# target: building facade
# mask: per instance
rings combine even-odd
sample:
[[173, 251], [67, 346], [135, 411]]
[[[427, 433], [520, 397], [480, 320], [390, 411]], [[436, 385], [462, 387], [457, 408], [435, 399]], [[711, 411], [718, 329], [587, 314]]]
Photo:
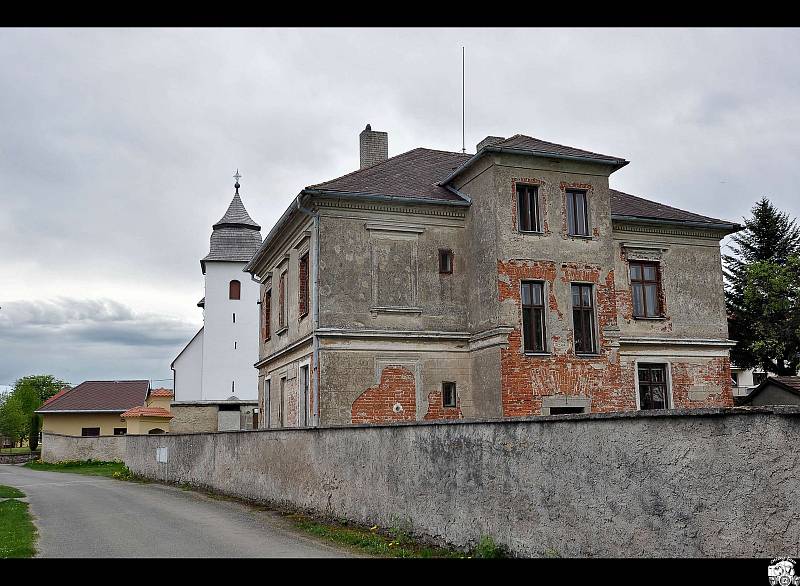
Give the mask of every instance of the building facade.
[[258, 395], [258, 376], [252, 365], [258, 358], [259, 286], [241, 272], [261, 243], [260, 226], [249, 216], [241, 200], [237, 175], [234, 196], [224, 216], [213, 225], [209, 254], [200, 261], [205, 281], [205, 295], [197, 305], [203, 309], [204, 325], [172, 362], [175, 397], [172, 407], [174, 432], [195, 432], [253, 428]]
[[420, 148], [389, 158], [375, 144], [389, 138], [368, 128], [361, 133], [361, 170], [303, 189], [274, 227], [245, 269], [261, 283], [261, 325], [258, 370], [263, 426], [326, 425], [472, 417], [502, 417], [733, 405], [719, 241], [738, 225], [688, 212], [609, 188], [609, 176], [629, 161], [523, 136], [485, 138], [472, 155]]

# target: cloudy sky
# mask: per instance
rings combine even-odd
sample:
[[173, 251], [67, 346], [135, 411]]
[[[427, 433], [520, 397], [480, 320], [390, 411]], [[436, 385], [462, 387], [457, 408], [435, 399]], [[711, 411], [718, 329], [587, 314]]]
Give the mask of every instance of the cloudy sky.
[[171, 379], [170, 362], [203, 322], [196, 302], [204, 294], [199, 259], [207, 253], [211, 225], [223, 215], [232, 195], [232, 172], [240, 168], [244, 204], [266, 233], [301, 187], [346, 173], [358, 167], [357, 136], [366, 124], [389, 132], [390, 156], [420, 146], [458, 151], [461, 145], [461, 46], [466, 45], [466, 141], [469, 153], [485, 135], [529, 134], [543, 139], [627, 158], [632, 163], [611, 176], [612, 187], [711, 216], [738, 221], [762, 194], [796, 217], [800, 212], [796, 186], [800, 181], [800, 34], [797, 30], [569, 29], [280, 30], [264, 29], [0, 29], [0, 316], [0, 386], [26, 374], [49, 373], [74, 383], [91, 378]]

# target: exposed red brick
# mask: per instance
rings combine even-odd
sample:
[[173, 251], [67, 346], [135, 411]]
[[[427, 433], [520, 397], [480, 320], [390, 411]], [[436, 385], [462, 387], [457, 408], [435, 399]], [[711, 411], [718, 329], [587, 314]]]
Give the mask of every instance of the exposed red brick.
[[[733, 407], [732, 383], [729, 357], [716, 357], [701, 365], [676, 362], [671, 362], [671, 382], [674, 408], [723, 407]], [[713, 395], [702, 401], [690, 401], [688, 394], [692, 386], [710, 387], [722, 390], [719, 394]]]
[[[416, 419], [416, 386], [414, 373], [400, 365], [390, 365], [382, 369], [380, 383], [376, 386], [369, 388], [356, 398], [351, 407], [351, 417], [352, 423], [378, 423], [398, 421], [412, 421]], [[394, 405], [399, 403], [403, 409], [397, 413], [393, 410]]]
[[461, 411], [461, 403], [460, 396], [457, 396], [457, 403], [456, 407], [443, 407], [442, 394], [441, 390], [431, 392], [428, 396], [428, 410], [424, 418], [426, 420], [449, 419], [460, 419], [464, 417]]

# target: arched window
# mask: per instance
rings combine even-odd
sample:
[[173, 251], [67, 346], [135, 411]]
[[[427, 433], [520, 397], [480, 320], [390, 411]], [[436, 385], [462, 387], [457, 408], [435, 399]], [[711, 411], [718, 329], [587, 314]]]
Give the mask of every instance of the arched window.
[[154, 428], [149, 431], [148, 434], [163, 434], [166, 432], [162, 429], [158, 428]]
[[229, 299], [234, 300], [239, 300], [240, 298], [241, 283], [237, 280], [231, 280], [229, 286]]

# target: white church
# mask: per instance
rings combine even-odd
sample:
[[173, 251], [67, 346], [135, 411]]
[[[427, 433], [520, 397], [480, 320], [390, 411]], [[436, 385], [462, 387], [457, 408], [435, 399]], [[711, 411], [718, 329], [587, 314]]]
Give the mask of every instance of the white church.
[[174, 398], [171, 408], [174, 418], [171, 423], [172, 433], [250, 429], [258, 427], [258, 373], [253, 364], [258, 361], [259, 285], [241, 270], [262, 244], [260, 227], [248, 214], [239, 195], [239, 175], [237, 170], [234, 196], [224, 216], [214, 225], [210, 239], [210, 252], [200, 262], [205, 281], [205, 295], [197, 305], [203, 309], [204, 325], [172, 362]]

